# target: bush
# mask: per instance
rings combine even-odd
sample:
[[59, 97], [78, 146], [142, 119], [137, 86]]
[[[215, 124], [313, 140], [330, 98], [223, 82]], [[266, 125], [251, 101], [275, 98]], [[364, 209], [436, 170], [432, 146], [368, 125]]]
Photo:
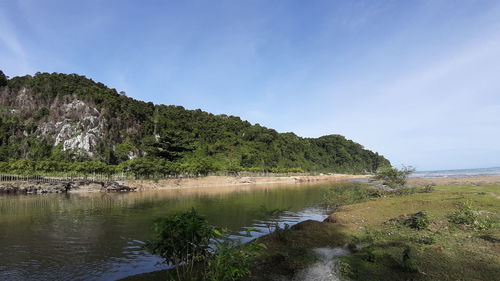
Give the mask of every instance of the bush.
[[401, 266], [404, 271], [409, 272], [415, 272], [418, 270], [415, 264], [415, 261], [413, 256], [413, 252], [411, 248], [412, 247], [407, 246], [403, 251], [402, 256], [402, 262]]
[[351, 266], [347, 263], [342, 261], [339, 261], [338, 265], [337, 263], [337, 269], [341, 277], [346, 278], [352, 277], [353, 273]]
[[208, 260], [206, 271], [206, 280], [217, 281], [237, 280], [250, 274], [250, 268], [252, 259], [266, 247], [262, 243], [253, 242], [243, 245], [239, 245], [236, 241], [227, 239], [227, 234], [223, 236], [222, 240], [216, 243], [217, 251], [213, 258]]
[[459, 207], [459, 209], [452, 213], [448, 215], [448, 221], [454, 224], [467, 226], [472, 228], [476, 230], [484, 230], [489, 229], [493, 227], [493, 223], [488, 217], [484, 218], [480, 217], [477, 213], [473, 208], [471, 204], [467, 202]]
[[400, 187], [395, 191], [395, 195], [403, 196], [408, 195], [414, 194], [420, 191], [418, 189], [417, 187]]
[[426, 193], [430, 193], [434, 191], [435, 189], [433, 184], [429, 184], [427, 185], [421, 189], [421, 192]]
[[145, 246], [147, 250], [154, 254], [161, 256], [168, 263], [174, 265], [178, 265], [182, 263], [188, 263], [205, 259], [209, 254], [211, 249], [209, 246], [211, 241], [216, 235], [215, 228], [207, 223], [206, 219], [198, 214], [193, 208], [191, 211], [162, 218], [157, 219], [154, 223], [153, 228], [156, 236], [156, 240], [147, 241]]
[[472, 207], [470, 204], [464, 204], [459, 207], [459, 209], [452, 213], [448, 215], [448, 221], [454, 224], [471, 225], [475, 223], [473, 222], [477, 219], [477, 215], [473, 212]]
[[427, 214], [422, 211], [416, 213], [411, 215], [404, 223], [405, 225], [414, 229], [421, 230], [426, 228], [429, 224], [429, 220]]
[[158, 219], [154, 223], [155, 240], [146, 242], [145, 248], [153, 254], [159, 255], [168, 263], [173, 266], [176, 274], [168, 274], [178, 280], [205, 280], [218, 281], [235, 280], [247, 276], [250, 272], [251, 259], [266, 247], [262, 243], [253, 242], [243, 245], [239, 245], [238, 241], [230, 239], [228, 232], [209, 225], [209, 223], [193, 209], [190, 211]]
[[383, 184], [393, 188], [397, 188], [402, 187], [406, 184], [407, 177], [416, 170], [410, 166], [403, 166], [401, 170], [393, 167], [386, 167], [381, 169], [377, 171], [374, 177], [375, 180], [382, 180]]
[[368, 200], [369, 198], [376, 197], [380, 197], [380, 194], [376, 192], [371, 192], [366, 186], [359, 184], [352, 184], [337, 184], [333, 186], [328, 190], [324, 196], [323, 200], [324, 204], [331, 208], [337, 208], [341, 206], [346, 205], [352, 204]]
[[363, 255], [363, 259], [369, 262], [375, 262], [377, 258], [373, 250], [374, 249], [369, 248], [365, 248], [362, 253]]

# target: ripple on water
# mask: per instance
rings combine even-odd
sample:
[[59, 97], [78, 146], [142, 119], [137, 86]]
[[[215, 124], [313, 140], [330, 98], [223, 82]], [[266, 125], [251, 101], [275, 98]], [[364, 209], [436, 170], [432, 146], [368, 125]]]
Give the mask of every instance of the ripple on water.
[[[226, 227], [234, 232], [233, 237], [245, 242], [268, 233], [271, 220], [262, 220], [257, 214], [261, 205], [271, 209], [278, 208], [291, 210], [278, 217], [280, 228], [287, 224], [291, 225], [307, 219], [323, 220], [326, 216], [324, 209], [313, 207], [324, 197], [320, 187], [291, 186], [282, 188], [260, 188], [213, 194], [196, 193], [194, 189], [186, 190], [184, 195], [181, 191], [143, 192], [124, 194], [78, 194], [35, 196], [0, 197], [0, 280], [113, 280], [132, 275], [166, 268], [159, 258], [150, 254], [143, 250], [143, 241], [152, 237], [151, 223], [154, 218], [195, 208], [213, 224]], [[249, 235], [245, 229], [248, 227], [254, 228]]]

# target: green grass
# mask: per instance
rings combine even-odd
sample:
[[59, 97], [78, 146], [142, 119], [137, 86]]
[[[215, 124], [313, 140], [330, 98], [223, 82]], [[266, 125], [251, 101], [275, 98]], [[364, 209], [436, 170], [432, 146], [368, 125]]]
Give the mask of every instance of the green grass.
[[[256, 279], [270, 269], [277, 271], [282, 275], [292, 275], [296, 270], [307, 266], [311, 261], [295, 262], [291, 249], [300, 248], [303, 253], [308, 253], [312, 248], [328, 246], [333, 247], [347, 243], [352, 243], [363, 247], [359, 252], [341, 258], [350, 268], [349, 279], [357, 280], [498, 280], [500, 273], [500, 185], [470, 186], [449, 185], [436, 186], [432, 192], [383, 197], [371, 199], [365, 202], [343, 206], [328, 219], [336, 223], [319, 222], [299, 224], [291, 233], [286, 241], [274, 239], [270, 236], [263, 239], [270, 249], [256, 268]], [[490, 223], [484, 229], [471, 225], [457, 224], [450, 221], [450, 215], [465, 205], [471, 206], [477, 220], [486, 220]], [[409, 227], [405, 222], [413, 214], [422, 211], [427, 215], [428, 224], [421, 229]], [[288, 258], [268, 261], [271, 257], [280, 255]]]
[[[352, 255], [343, 257], [343, 261], [349, 264], [354, 272], [350, 279], [358, 280], [496, 280], [500, 274], [500, 239], [499, 223], [500, 219], [500, 186], [437, 186], [432, 193], [416, 193], [411, 195], [385, 198], [347, 206], [334, 215], [351, 231], [353, 241], [366, 247], [361, 251]], [[488, 229], [481, 230], [463, 225], [453, 224], [448, 218], [465, 204], [469, 204], [474, 209], [478, 219], [486, 219], [493, 223]], [[423, 210], [429, 217], [429, 225], [421, 230], [413, 229], [398, 221], [399, 216], [416, 213]], [[403, 259], [403, 250], [408, 247], [413, 248], [411, 260], [415, 267], [413, 271], [405, 270]]]

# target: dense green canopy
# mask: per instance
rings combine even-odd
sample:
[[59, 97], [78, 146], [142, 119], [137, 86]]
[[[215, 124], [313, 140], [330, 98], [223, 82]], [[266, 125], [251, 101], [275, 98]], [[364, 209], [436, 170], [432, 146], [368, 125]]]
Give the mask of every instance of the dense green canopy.
[[[48, 165], [69, 165], [70, 169], [76, 169], [74, 162], [97, 161], [123, 169], [136, 171], [142, 169], [148, 174], [152, 168], [159, 173], [169, 173], [173, 171], [206, 172], [219, 170], [234, 171], [244, 169], [284, 171], [293, 168], [307, 171], [330, 172], [370, 172], [391, 164], [383, 156], [365, 149], [359, 144], [338, 135], [329, 135], [318, 138], [303, 138], [291, 133], [281, 133], [258, 124], [254, 125], [235, 116], [215, 115], [199, 110], [188, 110], [180, 106], [160, 105], [136, 100], [85, 77], [76, 74], [38, 73], [33, 76], [14, 77], [0, 86], [0, 160], [5, 169], [12, 169], [11, 164], [22, 159], [32, 159], [38, 166], [33, 169], [45, 169], [41, 163]], [[55, 145], [56, 132], [41, 131], [41, 124], [65, 122], [76, 128], [83, 126], [83, 117], [69, 120], [61, 118], [58, 108], [75, 100], [81, 101], [98, 111], [98, 118], [105, 121], [96, 144], [90, 150], [91, 154], [76, 150], [63, 150], [61, 144]], [[21, 102], [18, 95], [24, 95]], [[51, 167], [56, 170], [65, 168]]]

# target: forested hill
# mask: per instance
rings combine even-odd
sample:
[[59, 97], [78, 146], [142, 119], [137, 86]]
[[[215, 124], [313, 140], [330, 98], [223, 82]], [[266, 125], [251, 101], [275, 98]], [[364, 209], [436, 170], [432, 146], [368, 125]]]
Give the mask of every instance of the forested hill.
[[[387, 159], [340, 135], [329, 135], [318, 138], [303, 138], [291, 133], [280, 133], [257, 124], [253, 125], [235, 116], [215, 115], [199, 110], [187, 110], [181, 106], [159, 105], [136, 100], [85, 77], [76, 74], [40, 73], [10, 79], [0, 72], [0, 172], [11, 171], [60, 171], [75, 169], [85, 171], [130, 171], [143, 174], [152, 173], [166, 174], [182, 172], [203, 173], [222, 170], [231, 171], [245, 170], [285, 171], [298, 170], [324, 172], [371, 172], [384, 165], [391, 165]], [[87, 163], [92, 160], [92, 165], [78, 165]]]

